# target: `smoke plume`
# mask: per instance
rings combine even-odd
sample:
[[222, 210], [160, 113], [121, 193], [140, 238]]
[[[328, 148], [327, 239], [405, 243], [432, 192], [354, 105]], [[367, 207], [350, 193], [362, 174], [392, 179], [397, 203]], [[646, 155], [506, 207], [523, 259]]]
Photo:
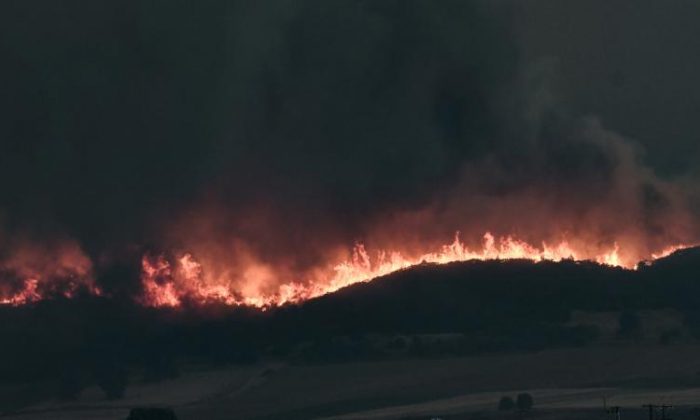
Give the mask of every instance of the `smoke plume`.
[[[582, 259], [619, 249], [620, 264], [630, 266], [670, 247], [698, 241], [697, 223], [688, 203], [694, 198], [683, 184], [659, 177], [645, 161], [644, 150], [591, 116], [579, 114], [556, 96], [556, 60], [525, 62], [517, 51], [508, 2], [350, 1], [200, 2], [196, 8], [170, 2], [77, 2], [59, 7], [48, 1], [33, 0], [4, 6], [1, 49], [10, 64], [0, 70], [3, 79], [14, 81], [1, 100], [0, 206], [8, 238], [22, 234], [19, 225], [50, 232], [51, 242], [63, 238], [83, 255], [81, 278], [96, 269], [98, 281], [113, 293], [137, 280], [113, 275], [115, 265], [144, 259], [160, 285], [188, 266], [204, 287], [223, 286], [245, 296], [279, 289], [280, 284], [319, 281], [334, 265], [352, 258], [353, 244], [362, 243], [367, 251], [388, 250], [415, 257], [452, 241], [457, 230], [466, 246], [481, 248], [485, 231], [499, 237], [512, 236], [534, 246], [566, 242]], [[3, 261], [3, 271], [15, 266]]]

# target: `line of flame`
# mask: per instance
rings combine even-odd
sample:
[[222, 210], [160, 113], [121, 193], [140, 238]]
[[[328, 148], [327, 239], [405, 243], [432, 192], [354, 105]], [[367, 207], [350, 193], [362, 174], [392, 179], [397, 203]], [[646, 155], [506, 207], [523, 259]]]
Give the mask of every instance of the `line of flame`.
[[[578, 261], [587, 260], [564, 241], [552, 246], [544, 243], [538, 248], [511, 236], [497, 239], [488, 231], [483, 237], [483, 247], [479, 250], [471, 250], [460, 240], [458, 232], [452, 243], [443, 246], [438, 251], [423, 254], [416, 257], [409, 257], [397, 251], [379, 251], [373, 259], [362, 244], [355, 245], [350, 259], [336, 264], [324, 271], [324, 275], [317, 279], [304, 282], [290, 282], [279, 285], [274, 293], [244, 293], [231, 287], [207, 284], [203, 276], [204, 270], [191, 254], [185, 253], [174, 262], [174, 267], [162, 256], [155, 259], [144, 257], [142, 277], [145, 292], [140, 303], [156, 307], [164, 306], [175, 307], [182, 305], [185, 301], [197, 303], [218, 302], [230, 305], [244, 305], [262, 308], [300, 302], [334, 292], [350, 285], [363, 282], [423, 263], [444, 264], [457, 261], [480, 260], [505, 260], [522, 259], [537, 262], [571, 260]], [[637, 264], [628, 264], [621, 258], [619, 246], [615, 244], [611, 249], [596, 256], [592, 260], [600, 264], [634, 270]], [[674, 245], [652, 255], [653, 259], [664, 257], [686, 246]]]

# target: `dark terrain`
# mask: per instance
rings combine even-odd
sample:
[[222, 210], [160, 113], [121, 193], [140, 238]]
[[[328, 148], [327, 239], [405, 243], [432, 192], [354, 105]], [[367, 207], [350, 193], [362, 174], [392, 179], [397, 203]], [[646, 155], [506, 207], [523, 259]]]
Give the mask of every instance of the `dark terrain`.
[[[214, 305], [159, 311], [134, 305], [128, 299], [84, 298], [45, 301], [34, 305], [0, 310], [2, 400], [5, 413], [45, 400], [76, 401], [84, 390], [95, 386], [118, 407], [131, 388], [171, 383], [196, 372], [237, 370], [245, 378], [193, 406], [211, 408], [210, 416], [228, 411], [233, 393], [243, 417], [306, 418], [451, 398], [466, 392], [498, 392], [505, 389], [541, 389], [618, 387], [636, 389], [700, 388], [700, 368], [694, 359], [700, 326], [700, 309], [695, 302], [700, 292], [700, 248], [685, 250], [632, 271], [589, 263], [504, 261], [454, 263], [442, 266], [425, 264], [301, 304], [263, 311]], [[300, 381], [309, 387], [307, 404], [278, 401], [282, 415], [274, 416], [276, 404], [265, 404], [273, 389], [275, 395], [294, 394], [293, 389], [304, 389]], [[473, 409], [493, 411], [495, 395]], [[476, 382], [460, 375], [449, 380], [450, 372], [463, 372], [467, 365]], [[666, 367], [647, 374], [643, 368], [655, 364]], [[621, 362], [619, 376], [604, 373]], [[528, 374], [522, 380], [512, 374], [527, 367]], [[497, 363], [478, 374], [475, 366]], [[540, 359], [525, 362], [528, 353]], [[186, 417], [192, 406], [179, 409]], [[321, 399], [318, 389], [330, 395]], [[503, 374], [504, 363], [513, 365]], [[337, 392], [348, 398], [330, 397]], [[361, 399], [354, 385], [363, 390]]]

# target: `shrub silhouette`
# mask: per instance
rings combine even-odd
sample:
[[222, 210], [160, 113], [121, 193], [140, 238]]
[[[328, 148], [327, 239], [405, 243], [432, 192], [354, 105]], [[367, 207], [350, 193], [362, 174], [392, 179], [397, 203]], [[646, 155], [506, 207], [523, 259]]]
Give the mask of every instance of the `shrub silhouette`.
[[500, 400], [498, 404], [498, 410], [501, 411], [510, 411], [514, 409], [516, 404], [512, 397], [508, 396], [503, 396]]

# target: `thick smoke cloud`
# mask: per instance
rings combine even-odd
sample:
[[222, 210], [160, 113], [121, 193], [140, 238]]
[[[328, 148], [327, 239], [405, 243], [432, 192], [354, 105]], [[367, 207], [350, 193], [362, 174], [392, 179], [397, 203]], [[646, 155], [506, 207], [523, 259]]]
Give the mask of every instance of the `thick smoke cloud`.
[[3, 6], [0, 47], [7, 64], [0, 72], [8, 87], [2, 98], [2, 152], [0, 156], [0, 203], [8, 236], [29, 230], [36, 236], [61, 234], [73, 237], [98, 263], [141, 247], [192, 250], [219, 274], [240, 275], [229, 265], [259, 263], [261, 270], [277, 267], [270, 277], [309, 270], [359, 239], [374, 247], [416, 247], [443, 242], [459, 229], [467, 241], [478, 241], [484, 230], [519, 235], [536, 243], [565, 235], [602, 246], [617, 242], [645, 255], [665, 245], [697, 239], [682, 189], [655, 176], [632, 141], [622, 138], [591, 117], [582, 118], [554, 98], [557, 92], [546, 87], [551, 66], [520, 61], [505, 3], [450, 1], [310, 1], [200, 2], [196, 7], [175, 2], [15, 2]]

